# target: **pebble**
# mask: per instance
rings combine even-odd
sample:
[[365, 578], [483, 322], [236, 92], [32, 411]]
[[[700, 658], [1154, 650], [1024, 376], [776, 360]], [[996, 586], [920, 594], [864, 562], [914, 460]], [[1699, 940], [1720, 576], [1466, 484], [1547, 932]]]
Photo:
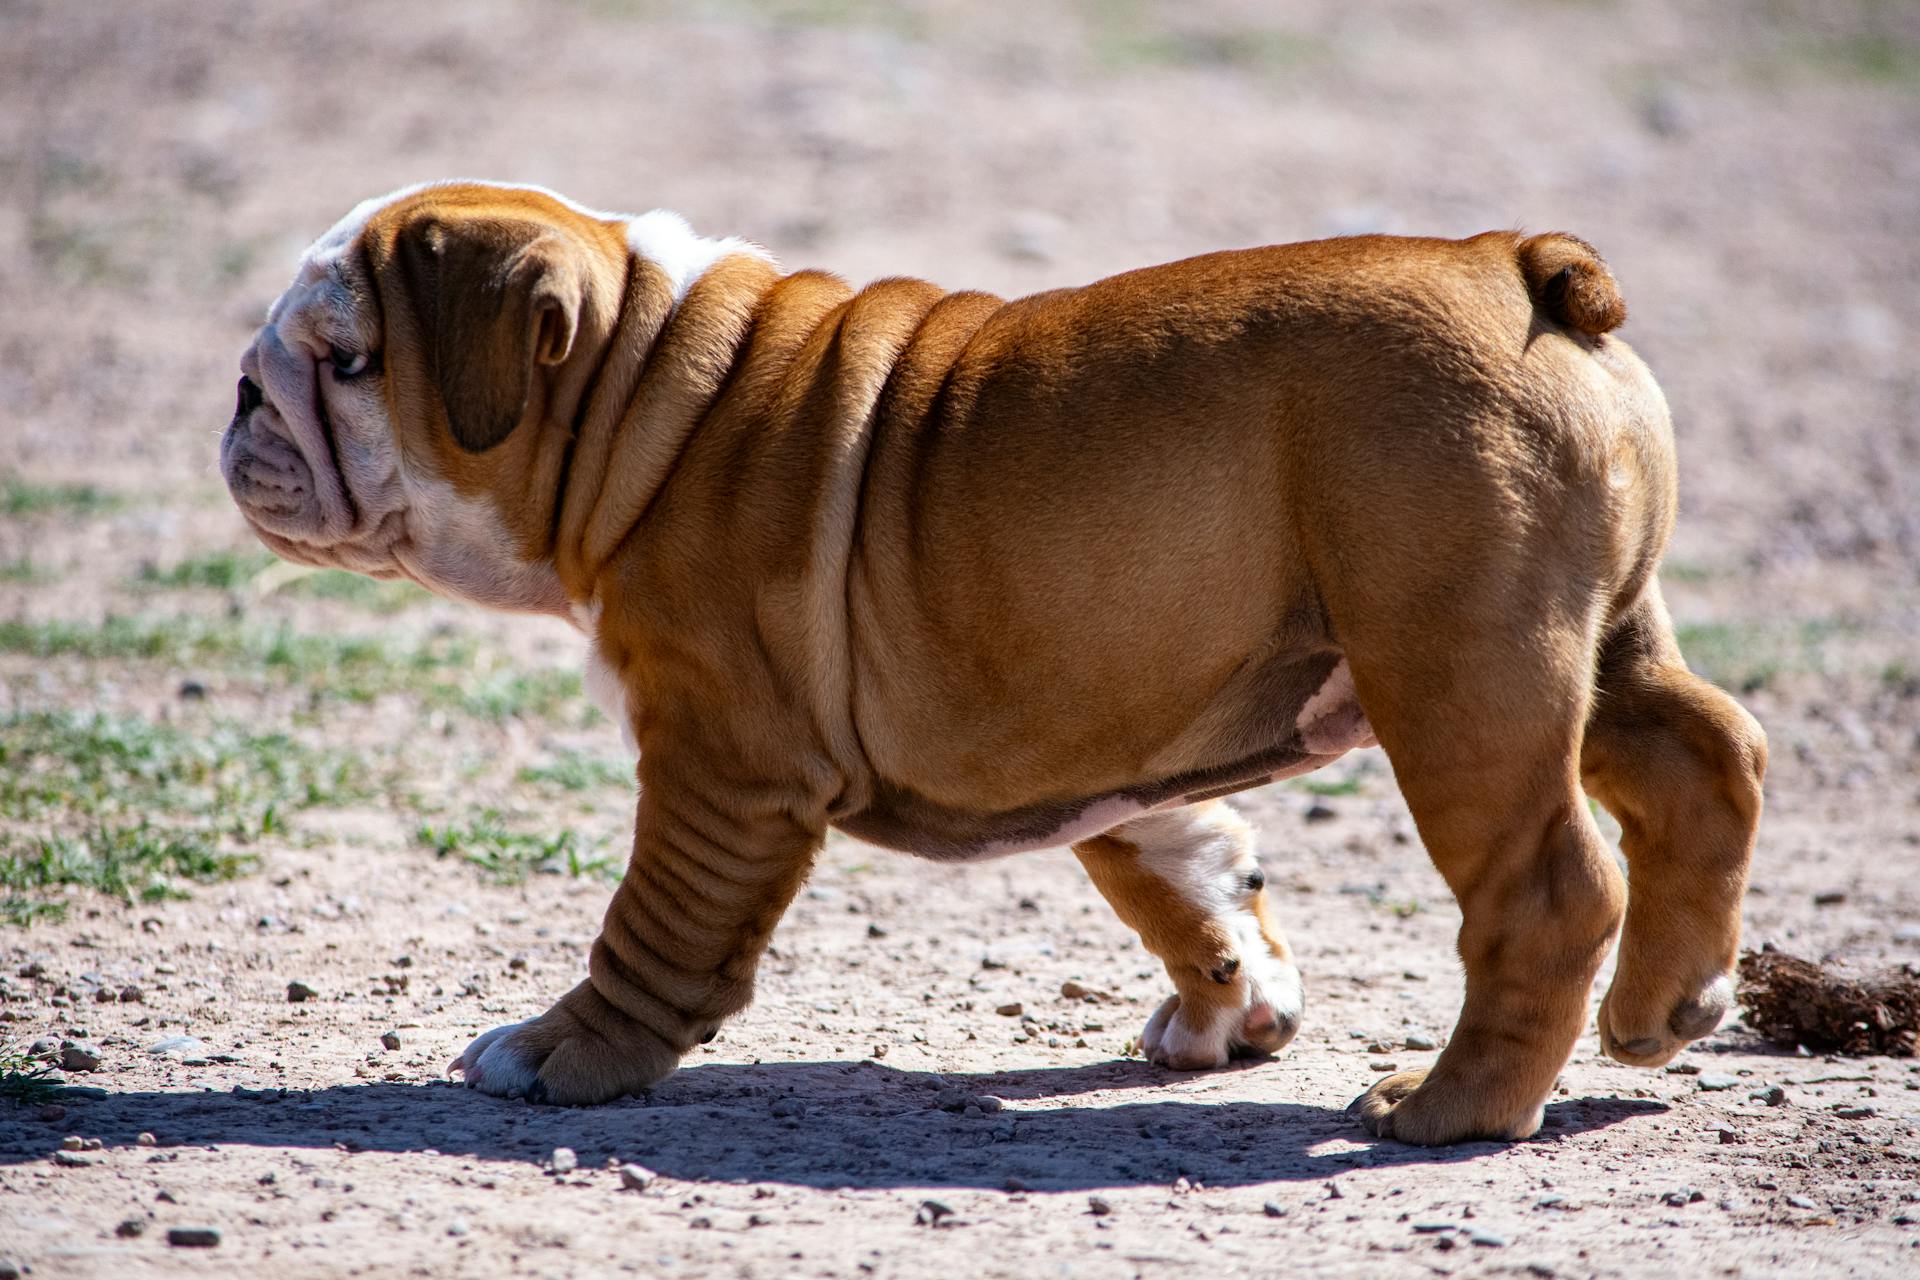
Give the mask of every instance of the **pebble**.
[[191, 1035], [181, 1035], [164, 1039], [148, 1046], [147, 1053], [160, 1057], [177, 1057], [183, 1060], [206, 1060], [210, 1054], [210, 1048], [205, 1042]]
[[40, 1108], [37, 1114], [37, 1118], [44, 1123], [57, 1123], [63, 1120], [67, 1113], [67, 1108], [59, 1104], [46, 1104]]
[[140, 987], [133, 985], [126, 985], [121, 988], [118, 994], [119, 1001], [123, 1003], [144, 1003], [144, 992]]
[[1735, 1129], [1724, 1125], [1710, 1127], [1709, 1132], [1715, 1134], [1720, 1145], [1733, 1145], [1741, 1142], [1741, 1137]]
[[1749, 1100], [1759, 1101], [1770, 1107], [1776, 1107], [1785, 1105], [1788, 1099], [1785, 1091], [1780, 1085], [1774, 1084], [1749, 1094]]
[[1833, 1112], [1835, 1117], [1843, 1119], [1861, 1119], [1873, 1117], [1876, 1113], [1875, 1108], [1865, 1105], [1847, 1105], [1834, 1107]]
[[1104, 1197], [1097, 1195], [1091, 1195], [1088, 1200], [1089, 1211], [1096, 1217], [1106, 1216], [1114, 1212], [1111, 1203]]
[[1376, 1072], [1385, 1073], [1397, 1071], [1397, 1063], [1390, 1060], [1375, 1059], [1368, 1062], [1369, 1069]]
[[464, 1218], [455, 1218], [450, 1221], [446, 1228], [446, 1234], [451, 1237], [464, 1237], [471, 1233], [471, 1225]]
[[380, 1042], [383, 1048], [390, 1051], [401, 1049], [401, 1038], [396, 1031], [389, 1030], [381, 1035]]
[[773, 1100], [770, 1109], [772, 1116], [780, 1118], [800, 1118], [806, 1114], [806, 1104], [800, 1099], [789, 1095]]
[[1703, 1073], [1696, 1077], [1696, 1087], [1701, 1091], [1713, 1092], [1730, 1090], [1738, 1087], [1741, 1083], [1737, 1076]]
[[879, 939], [887, 937], [889, 931], [884, 927], [876, 923], [870, 922], [867, 927], [867, 937], [875, 939]]
[[1337, 817], [1337, 810], [1321, 801], [1315, 801], [1304, 812], [1303, 816], [1305, 821], [1310, 824], [1324, 823]]
[[102, 1054], [98, 1047], [90, 1044], [78, 1042], [70, 1042], [62, 1046], [59, 1061], [61, 1069], [73, 1072], [93, 1072], [100, 1068], [102, 1061]]
[[1270, 1218], [1278, 1218], [1286, 1216], [1288, 1211], [1285, 1207], [1276, 1202], [1270, 1200], [1265, 1202], [1262, 1207], [1264, 1215]]
[[1437, 1041], [1427, 1036], [1416, 1034], [1412, 1034], [1405, 1037], [1403, 1043], [1405, 1048], [1412, 1051], [1429, 1051], [1437, 1048]]
[[1665, 1066], [1664, 1073], [1672, 1075], [1689, 1075], [1696, 1076], [1700, 1074], [1700, 1068], [1698, 1064], [1689, 1062], [1676, 1062]]
[[1417, 1222], [1412, 1224], [1412, 1229], [1415, 1234], [1435, 1234], [1453, 1231], [1457, 1229], [1457, 1224], [1447, 1221], [1435, 1221], [1431, 1222]]
[[999, 1016], [1008, 1017], [1018, 1017], [1025, 1011], [1022, 1002], [1010, 1002], [996, 1007], [995, 1011]]
[[1474, 1231], [1469, 1233], [1468, 1238], [1473, 1245], [1486, 1248], [1503, 1248], [1507, 1246], [1508, 1242], [1505, 1238], [1493, 1233], [1484, 1231]]
[[576, 1152], [570, 1147], [560, 1146], [553, 1149], [549, 1158], [549, 1167], [555, 1175], [570, 1173], [578, 1167], [578, 1158]]
[[300, 1003], [315, 999], [320, 995], [315, 987], [301, 981], [293, 981], [288, 983], [286, 991], [286, 998], [288, 1003]]
[[73, 1151], [61, 1150], [53, 1153], [52, 1159], [56, 1166], [76, 1168], [83, 1168], [92, 1166], [95, 1162], [91, 1157]]
[[1787, 1195], [1784, 1202], [1790, 1207], [1803, 1210], [1811, 1210], [1817, 1207], [1813, 1201], [1805, 1197], [1797, 1195]]
[[618, 1172], [623, 1189], [638, 1191], [648, 1190], [658, 1175], [652, 1170], [636, 1163], [627, 1163], [620, 1166]]
[[116, 1227], [115, 1232], [119, 1238], [135, 1238], [144, 1234], [148, 1223], [145, 1219], [137, 1217], [130, 1217], [122, 1220]]
[[1695, 1188], [1689, 1187], [1682, 1187], [1663, 1194], [1661, 1198], [1664, 1203], [1670, 1206], [1681, 1207], [1704, 1200], [1704, 1194]]
[[1920, 945], [1920, 922], [1903, 924], [1896, 927], [1892, 934], [1892, 939], [1896, 944], [1905, 945]]
[[915, 1219], [917, 1224], [936, 1227], [942, 1225], [944, 1220], [953, 1216], [953, 1208], [942, 1202], [930, 1199], [922, 1202], [917, 1211]]
[[205, 683], [196, 679], [185, 679], [178, 687], [177, 696], [183, 700], [192, 701], [205, 700], [208, 690]]
[[41, 1057], [50, 1055], [58, 1051], [60, 1046], [58, 1041], [50, 1037], [42, 1037], [30, 1043], [28, 1051], [31, 1057]]
[[221, 1234], [218, 1229], [210, 1227], [174, 1227], [168, 1229], [167, 1236], [169, 1245], [177, 1247], [208, 1248], [220, 1246]]
[[8, 1258], [0, 1257], [0, 1280], [20, 1280], [22, 1273], [19, 1264]]

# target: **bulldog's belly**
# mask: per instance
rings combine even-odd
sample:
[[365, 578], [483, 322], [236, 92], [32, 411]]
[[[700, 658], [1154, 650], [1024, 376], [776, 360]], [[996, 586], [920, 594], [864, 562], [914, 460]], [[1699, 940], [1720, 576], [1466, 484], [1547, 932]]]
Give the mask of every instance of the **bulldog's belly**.
[[884, 780], [877, 781], [872, 802], [859, 812], [838, 818], [834, 824], [847, 833], [877, 845], [940, 860], [970, 860], [1067, 845], [1105, 831], [1139, 814], [1214, 798], [1321, 768], [1355, 747], [1376, 745], [1344, 659], [1339, 659], [1289, 722], [1284, 733], [1264, 749], [1223, 763], [1201, 765], [1092, 796], [1038, 802], [997, 811], [973, 811], [941, 803]]

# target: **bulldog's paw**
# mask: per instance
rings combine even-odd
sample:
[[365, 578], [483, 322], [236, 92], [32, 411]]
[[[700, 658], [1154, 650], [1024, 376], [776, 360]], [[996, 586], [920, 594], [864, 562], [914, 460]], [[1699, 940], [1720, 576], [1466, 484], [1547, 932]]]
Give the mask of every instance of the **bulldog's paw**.
[[1669, 1062], [1687, 1044], [1713, 1032], [1736, 1002], [1732, 976], [1722, 973], [1700, 982], [1673, 981], [1629, 984], [1624, 975], [1618, 976], [1603, 1001], [1596, 1021], [1603, 1051], [1611, 1058], [1629, 1065], [1656, 1067]]
[[1301, 1022], [1303, 1001], [1300, 977], [1294, 965], [1275, 963], [1265, 966], [1269, 971], [1258, 984], [1242, 977], [1221, 1001], [1184, 1001], [1179, 993], [1170, 997], [1153, 1013], [1140, 1037], [1141, 1051], [1151, 1062], [1176, 1070], [1204, 1070], [1225, 1066], [1230, 1059], [1271, 1056], [1278, 1053], [1296, 1035]]
[[1435, 1146], [1470, 1141], [1518, 1141], [1534, 1135], [1543, 1120], [1543, 1105], [1537, 1103], [1515, 1115], [1493, 1114], [1494, 1089], [1480, 1093], [1428, 1083], [1429, 1070], [1418, 1069], [1386, 1075], [1346, 1108], [1372, 1136], [1422, 1146]]
[[523, 1097], [532, 1102], [562, 1105], [595, 1105], [643, 1090], [672, 1073], [680, 1054], [640, 1024], [613, 1009], [584, 982], [541, 1017], [490, 1030], [474, 1040], [447, 1068], [462, 1073], [467, 1086], [496, 1096]]

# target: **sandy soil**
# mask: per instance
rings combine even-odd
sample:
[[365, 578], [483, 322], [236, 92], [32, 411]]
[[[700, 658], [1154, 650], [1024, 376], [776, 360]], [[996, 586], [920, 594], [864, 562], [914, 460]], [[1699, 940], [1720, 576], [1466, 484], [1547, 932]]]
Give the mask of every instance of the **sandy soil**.
[[[1283, 25], [1256, 3], [1018, 6], [718, 1], [691, 13], [643, 0], [442, 7], [181, 0], [94, 6], [13, 0], [0, 13], [0, 473], [28, 486], [95, 485], [110, 501], [61, 500], [0, 516], [0, 621], [97, 623], [111, 613], [477, 646], [451, 680], [577, 665], [580, 642], [562, 628], [447, 606], [139, 585], [139, 571], [248, 546], [211, 465], [241, 346], [300, 246], [358, 198], [417, 178], [466, 174], [542, 181], [599, 206], [680, 208], [702, 229], [758, 238], [790, 262], [1022, 292], [1209, 248], [1370, 229], [1455, 234], [1508, 225], [1576, 230], [1608, 253], [1634, 311], [1627, 332], [1667, 385], [1681, 435], [1686, 503], [1666, 582], [1696, 666], [1739, 691], [1772, 733], [1774, 764], [1748, 916], [1750, 939], [1866, 966], [1920, 960], [1920, 12], [1897, 3], [1300, 4]], [[102, 1058], [58, 1103], [0, 1101], [0, 1256], [40, 1277], [169, 1274], [1112, 1276], [1220, 1275], [1910, 1275], [1920, 1268], [1920, 1068], [1900, 1059], [1833, 1060], [1773, 1049], [1734, 1022], [1662, 1073], [1614, 1066], [1583, 1038], [1536, 1141], [1424, 1151], [1371, 1142], [1341, 1111], [1384, 1065], [1423, 1062], [1458, 1008], [1457, 912], [1422, 853], [1379, 753], [1353, 755], [1327, 777], [1243, 796], [1308, 981], [1308, 1027], [1279, 1060], [1178, 1077], [1126, 1054], [1167, 983], [1064, 853], [944, 869], [835, 839], [778, 936], [754, 1007], [648, 1097], [577, 1112], [492, 1100], [443, 1082], [439, 1068], [480, 1029], [537, 1012], [578, 977], [608, 889], [595, 875], [540, 874], [507, 886], [421, 845], [415, 829], [486, 812], [617, 855], [629, 800], [616, 780], [567, 791], [520, 771], [618, 750], [575, 697], [483, 715], [403, 686], [360, 701], [328, 675], [207, 652], [149, 657], [0, 651], [0, 715], [96, 709], [197, 734], [238, 722], [362, 759], [377, 785], [252, 840], [258, 871], [157, 904], [75, 892], [65, 921], [0, 927], [0, 1040], [88, 1042]], [[8, 841], [78, 828], [81, 813], [0, 822]], [[179, 1226], [216, 1227], [216, 1249], [169, 1246]], [[656, 1174], [634, 1190], [609, 1166], [630, 1161]]]

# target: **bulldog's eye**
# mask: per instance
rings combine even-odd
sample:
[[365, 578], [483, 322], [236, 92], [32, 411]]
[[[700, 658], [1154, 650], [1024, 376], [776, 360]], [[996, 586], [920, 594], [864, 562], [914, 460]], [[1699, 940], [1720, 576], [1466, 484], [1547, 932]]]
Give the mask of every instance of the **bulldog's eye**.
[[365, 373], [371, 366], [371, 358], [368, 353], [345, 351], [337, 347], [329, 347], [329, 361], [337, 376], [344, 379], [350, 379]]

